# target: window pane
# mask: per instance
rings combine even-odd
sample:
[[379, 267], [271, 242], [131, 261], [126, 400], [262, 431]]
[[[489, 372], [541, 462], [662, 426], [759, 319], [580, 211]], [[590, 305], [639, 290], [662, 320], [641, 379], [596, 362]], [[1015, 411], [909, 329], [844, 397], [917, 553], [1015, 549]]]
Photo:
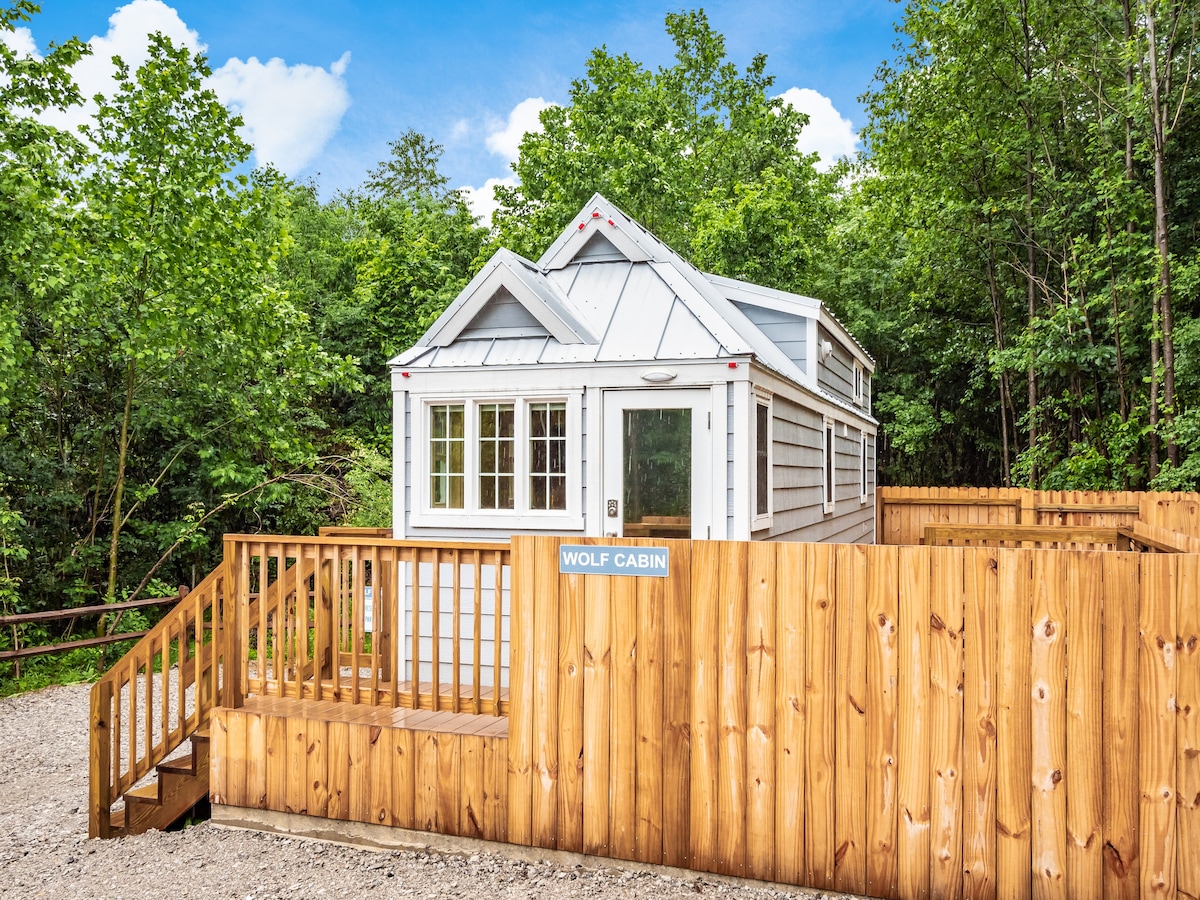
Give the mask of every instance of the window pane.
[[566, 510], [566, 481], [565, 476], [552, 476], [549, 478], [550, 484], [550, 492], [548, 508], [555, 510]]
[[507, 509], [514, 509], [514, 496], [515, 478], [510, 475], [508, 476], [501, 476], [497, 478], [497, 488], [498, 486], [496, 508]]
[[692, 409], [626, 409], [624, 413], [623, 454], [624, 466], [623, 489], [624, 536], [651, 537], [687, 537], [691, 534], [692, 468]]
[[479, 480], [480, 496], [480, 506], [483, 508], [496, 508], [496, 480], [494, 476], [481, 476]]
[[494, 473], [496, 469], [497, 444], [492, 440], [480, 441], [480, 454], [479, 469], [481, 473]]
[[480, 409], [480, 436], [484, 438], [496, 437], [496, 406], [482, 406]]
[[515, 433], [515, 414], [513, 405], [509, 404], [500, 406], [499, 419], [499, 435], [503, 437], [512, 438]]
[[565, 438], [566, 432], [566, 415], [565, 404], [549, 404], [549, 415], [550, 419], [549, 432], [551, 437], [560, 438]]
[[768, 445], [769, 423], [769, 408], [763, 404], [756, 404], [756, 515], [769, 515], [770, 509], [768, 492], [769, 476], [769, 449]]
[[534, 509], [547, 509], [547, 488], [545, 476], [533, 476], [530, 480], [531, 497], [530, 506]]
[[430, 484], [430, 505], [435, 508], [463, 508], [464, 462], [464, 442], [462, 438], [464, 419], [464, 406], [460, 404], [450, 405], [430, 406], [430, 427], [429, 452], [431, 479]]
[[547, 442], [543, 440], [537, 440], [532, 443], [531, 450], [531, 462], [530, 471], [536, 473], [545, 473], [547, 470]]
[[499, 461], [498, 472], [511, 474], [515, 471], [514, 448], [514, 443], [511, 441], [506, 441], [499, 444], [498, 452], [499, 454]]
[[531, 432], [531, 437], [545, 437], [547, 433], [546, 408], [544, 404], [540, 405], [535, 405], [530, 407], [531, 419], [530, 418]]

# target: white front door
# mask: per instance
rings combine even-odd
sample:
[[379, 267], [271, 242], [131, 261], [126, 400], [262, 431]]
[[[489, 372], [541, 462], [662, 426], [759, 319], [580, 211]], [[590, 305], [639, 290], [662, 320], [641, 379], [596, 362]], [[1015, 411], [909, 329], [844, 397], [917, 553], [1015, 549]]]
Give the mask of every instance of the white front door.
[[603, 534], [608, 536], [705, 539], [709, 536], [712, 519], [712, 488], [711, 391], [703, 389], [661, 389], [657, 390], [610, 390], [604, 392]]

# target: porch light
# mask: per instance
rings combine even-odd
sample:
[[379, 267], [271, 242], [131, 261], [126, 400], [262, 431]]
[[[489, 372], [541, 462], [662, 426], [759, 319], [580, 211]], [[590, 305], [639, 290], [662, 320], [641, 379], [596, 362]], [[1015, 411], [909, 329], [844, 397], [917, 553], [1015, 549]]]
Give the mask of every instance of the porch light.
[[676, 378], [677, 372], [666, 370], [649, 370], [641, 374], [641, 378], [645, 381], [653, 383], [663, 383], [668, 382]]

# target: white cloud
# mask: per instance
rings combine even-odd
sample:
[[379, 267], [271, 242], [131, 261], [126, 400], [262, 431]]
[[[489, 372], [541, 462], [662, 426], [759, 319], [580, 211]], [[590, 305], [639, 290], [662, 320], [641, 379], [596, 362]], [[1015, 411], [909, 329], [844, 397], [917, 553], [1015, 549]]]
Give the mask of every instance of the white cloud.
[[[290, 65], [276, 57], [264, 63], [253, 57], [245, 61], [233, 57], [215, 71], [207, 84], [232, 111], [243, 116], [243, 136], [254, 145], [256, 163], [271, 163], [288, 174], [297, 174], [317, 156], [338, 128], [350, 101], [344, 77], [350, 60], [349, 51], [327, 68], [302, 64]], [[203, 53], [207, 48], [196, 31], [188, 27], [175, 9], [160, 0], [132, 0], [110, 16], [107, 34], [90, 39], [92, 51], [72, 68], [72, 74], [85, 101], [81, 106], [64, 111], [49, 110], [41, 117], [50, 124], [71, 129], [91, 120], [97, 110], [92, 98], [97, 94], [112, 95], [117, 88], [112, 57], [117, 54], [133, 72], [148, 58], [148, 35], [159, 32], [195, 53]], [[36, 52], [36, 45], [28, 28], [3, 36], [14, 49]]]
[[783, 101], [797, 110], [809, 116], [809, 122], [802, 130], [797, 143], [798, 150], [806, 154], [815, 152], [820, 155], [819, 170], [828, 171], [840, 156], [852, 157], [856, 151], [857, 138], [851, 121], [840, 115], [829, 98], [812, 89], [791, 87], [780, 96]]
[[542, 132], [542, 127], [539, 117], [541, 111], [553, 105], [540, 97], [526, 99], [517, 104], [510, 113], [505, 124], [496, 123], [486, 138], [486, 145], [491, 152], [501, 156], [511, 162], [518, 158], [520, 141], [527, 132]]
[[248, 61], [232, 58], [212, 74], [209, 85], [232, 111], [241, 115], [244, 121], [243, 136], [254, 145], [257, 163], [270, 163], [290, 175], [303, 170], [321, 151], [336, 131], [351, 101], [344, 77], [351, 53], [347, 52], [327, 69], [301, 64], [289, 66], [282, 59], [274, 58], [265, 63], [252, 56]]
[[18, 56], [31, 57], [35, 60], [42, 60], [35, 41], [29, 28], [25, 27], [19, 27], [12, 31], [6, 30], [0, 31], [0, 42], [16, 53]]
[[48, 111], [42, 116], [43, 120], [58, 127], [72, 129], [91, 120], [97, 110], [93, 99], [96, 94], [110, 96], [114, 93], [116, 69], [112, 61], [112, 56], [120, 56], [131, 71], [135, 71], [148, 57], [148, 34], [161, 32], [176, 44], [188, 47], [192, 52], [202, 52], [207, 48], [200, 40], [197, 32], [187, 27], [176, 11], [159, 0], [133, 0], [110, 15], [108, 32], [102, 36], [93, 36], [89, 42], [93, 53], [78, 60], [71, 73], [85, 102], [81, 105], [64, 111]]
[[462, 193], [467, 204], [477, 220], [482, 220], [483, 225], [490, 227], [492, 223], [492, 216], [499, 205], [494, 196], [494, 188], [499, 185], [512, 187], [518, 183], [514, 175], [502, 178], [491, 178], [486, 180], [482, 187], [478, 188], [467, 186], [459, 188]]
[[471, 124], [468, 119], [463, 118], [456, 121], [452, 126], [448, 140], [449, 143], [458, 143], [465, 139], [471, 132]]

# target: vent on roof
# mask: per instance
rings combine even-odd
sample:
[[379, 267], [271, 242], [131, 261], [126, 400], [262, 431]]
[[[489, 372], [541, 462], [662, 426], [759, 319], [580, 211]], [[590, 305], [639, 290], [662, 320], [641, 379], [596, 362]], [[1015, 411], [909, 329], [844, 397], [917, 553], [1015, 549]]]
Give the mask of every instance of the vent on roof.
[[573, 258], [571, 262], [600, 262], [623, 261], [629, 258], [606, 238], [602, 232], [596, 230]]
[[467, 326], [459, 335], [458, 339], [536, 337], [545, 337], [550, 333], [508, 289], [501, 287], [493, 294]]

